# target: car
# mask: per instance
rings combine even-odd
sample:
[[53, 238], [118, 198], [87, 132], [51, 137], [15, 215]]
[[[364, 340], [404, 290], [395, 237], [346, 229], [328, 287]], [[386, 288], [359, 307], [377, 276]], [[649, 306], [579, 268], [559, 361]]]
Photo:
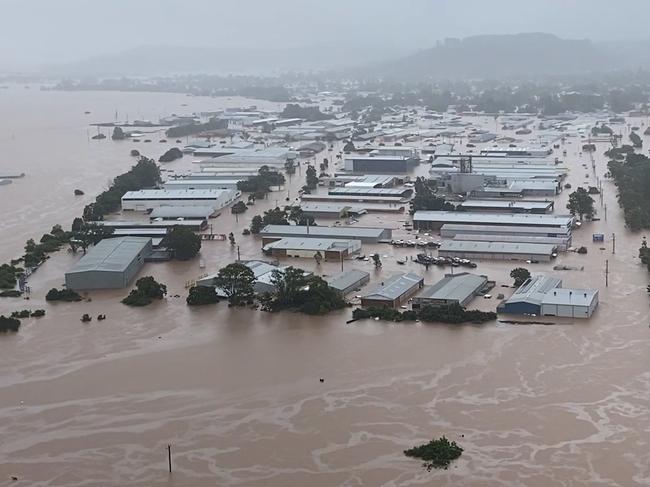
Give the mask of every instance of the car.
[[482, 297], [485, 299], [491, 299], [492, 297], [492, 295], [488, 294], [486, 294]]

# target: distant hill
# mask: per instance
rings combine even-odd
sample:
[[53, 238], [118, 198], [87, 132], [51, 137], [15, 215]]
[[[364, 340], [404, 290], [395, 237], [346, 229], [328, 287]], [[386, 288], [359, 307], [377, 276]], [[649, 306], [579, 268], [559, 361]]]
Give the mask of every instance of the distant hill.
[[406, 54], [405, 50], [367, 46], [323, 45], [305, 47], [276, 49], [263, 47], [257, 48], [158, 46], [145, 46], [121, 52], [100, 55], [80, 61], [51, 67], [46, 70], [48, 75], [80, 77], [87, 76], [110, 77], [119, 76], [149, 76], [181, 74], [232, 74], [265, 75], [278, 74], [294, 71], [304, 72], [309, 71], [342, 68], [357, 65], [359, 59], [375, 62]]
[[390, 63], [376, 65], [370, 70], [376, 74], [399, 78], [464, 78], [481, 77], [497, 78], [513, 76], [532, 75], [572, 74], [593, 71], [611, 70], [612, 66], [619, 67], [620, 63], [613, 56], [611, 49], [606, 49], [587, 40], [570, 40], [562, 39], [550, 34], [538, 33], [524, 33], [513, 35], [485, 35], [469, 37], [464, 39], [447, 39], [433, 48], [423, 50]]

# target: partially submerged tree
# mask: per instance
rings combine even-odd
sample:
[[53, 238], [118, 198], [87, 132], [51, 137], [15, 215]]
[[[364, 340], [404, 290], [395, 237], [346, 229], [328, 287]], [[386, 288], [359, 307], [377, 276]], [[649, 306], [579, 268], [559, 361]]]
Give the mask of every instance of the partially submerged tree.
[[174, 226], [164, 239], [164, 245], [173, 252], [174, 258], [181, 260], [188, 260], [193, 258], [197, 255], [201, 248], [201, 238], [188, 228], [180, 226]]
[[594, 200], [585, 189], [580, 187], [569, 195], [569, 200], [567, 207], [572, 215], [578, 215], [581, 221], [585, 215], [588, 219], [592, 218], [595, 212], [594, 207]]
[[228, 265], [220, 270], [214, 280], [214, 285], [222, 290], [232, 305], [242, 305], [252, 301], [254, 298], [254, 290], [253, 285], [255, 281], [255, 276], [252, 270], [246, 265], [237, 263], [233, 263]]
[[514, 286], [517, 287], [521, 286], [526, 280], [530, 279], [531, 275], [529, 271], [525, 268], [518, 267], [513, 269], [510, 273], [510, 277], [512, 277], [514, 281]]

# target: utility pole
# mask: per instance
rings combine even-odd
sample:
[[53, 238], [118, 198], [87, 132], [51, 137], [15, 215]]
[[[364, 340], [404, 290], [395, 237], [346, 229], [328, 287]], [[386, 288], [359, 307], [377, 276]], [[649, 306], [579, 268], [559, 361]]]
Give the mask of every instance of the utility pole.
[[615, 254], [616, 248], [616, 237], [615, 233], [612, 233], [612, 254]]
[[167, 445], [168, 453], [168, 462], [169, 472], [171, 475], [172, 471], [172, 462], [171, 449], [171, 445], [169, 444]]
[[607, 221], [607, 204], [605, 204], [604, 207], [604, 220]]
[[237, 247], [237, 260], [239, 261], [241, 260], [240, 253], [240, 248], [238, 244]]
[[605, 273], [605, 277], [606, 287], [608, 287], [608, 277], [609, 271], [608, 260], [606, 260]]

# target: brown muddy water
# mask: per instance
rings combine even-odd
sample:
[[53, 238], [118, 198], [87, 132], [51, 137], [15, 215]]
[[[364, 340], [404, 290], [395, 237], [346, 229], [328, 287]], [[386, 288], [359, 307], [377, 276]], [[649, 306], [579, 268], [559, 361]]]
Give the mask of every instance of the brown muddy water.
[[[417, 486], [641, 486], [650, 485], [650, 333], [646, 290], [649, 276], [636, 257], [640, 236], [625, 231], [611, 181], [603, 182], [608, 221], [593, 222], [576, 231], [575, 244], [588, 246], [589, 255], [561, 254], [556, 263], [585, 267], [583, 271], [557, 271], [567, 285], [600, 288], [600, 307], [591, 320], [554, 320], [549, 325], [510, 325], [497, 322], [476, 326], [397, 324], [367, 321], [346, 325], [349, 309], [320, 319], [287, 313], [273, 315], [247, 309], [231, 310], [225, 304], [194, 310], [185, 306], [185, 283], [234, 259], [237, 253], [225, 242], [206, 242], [201, 253], [207, 267], [200, 269], [199, 262], [148, 264], [143, 271], [168, 284], [169, 297], [147, 309], [129, 309], [118, 302], [127, 291], [93, 292], [91, 302], [49, 305], [43, 299], [46, 290], [63, 282], [63, 273], [81, 256], [59, 251], [31, 277], [32, 299], [1, 299], [0, 314], [23, 308], [45, 308], [48, 314], [40, 320], [25, 320], [19, 334], [0, 337], [0, 485], [27, 486]], [[134, 163], [128, 154], [131, 147], [156, 158], [172, 144], [144, 143], [88, 141], [88, 123], [128, 112], [131, 119], [264, 102], [197, 98], [166, 94], [58, 93], [14, 88], [0, 91], [1, 170], [24, 171], [28, 176], [0, 189], [1, 261], [19, 255], [26, 238], [39, 236], [56, 223], [67, 224], [114, 177]], [[405, 448], [444, 434], [466, 450], [448, 471], [427, 472], [401, 453]], [[370, 270], [374, 281], [406, 268], [424, 274], [427, 284], [437, 281], [445, 270], [395, 262], [416, 250], [364, 245], [364, 253], [380, 252], [385, 267], [376, 272], [368, 262], [346, 261], [345, 266]], [[215, 233], [234, 231], [244, 259], [260, 257], [258, 239], [240, 236], [251, 217], [286, 196], [282, 192], [257, 205], [237, 222], [227, 211], [213, 221]], [[580, 166], [589, 159], [578, 153], [579, 139], [566, 143], [573, 187], [605, 173], [604, 144], [598, 144], [596, 175]], [[513, 263], [480, 262], [476, 270], [505, 285]], [[300, 259], [288, 261], [324, 275], [336, 272], [340, 265]], [[398, 229], [404, 217], [364, 216], [359, 225], [386, 224]], [[81, 314], [107, 314], [107, 321], [81, 324]], [[606, 251], [590, 241], [593, 231], [607, 234]], [[496, 299], [475, 300], [471, 306], [494, 310]], [[166, 444], [172, 444], [174, 472], [168, 475]], [[295, 174], [289, 189], [294, 195], [305, 175]], [[191, 165], [187, 157], [168, 166], [185, 169]], [[605, 287], [604, 260], [610, 260], [609, 287]], [[557, 199], [556, 211], [563, 212], [567, 191]], [[531, 271], [551, 271], [552, 264], [535, 264]], [[616, 254], [612, 255], [610, 236], [616, 232]], [[87, 192], [82, 198], [72, 196], [77, 187]], [[493, 129], [493, 119], [480, 121]]]

